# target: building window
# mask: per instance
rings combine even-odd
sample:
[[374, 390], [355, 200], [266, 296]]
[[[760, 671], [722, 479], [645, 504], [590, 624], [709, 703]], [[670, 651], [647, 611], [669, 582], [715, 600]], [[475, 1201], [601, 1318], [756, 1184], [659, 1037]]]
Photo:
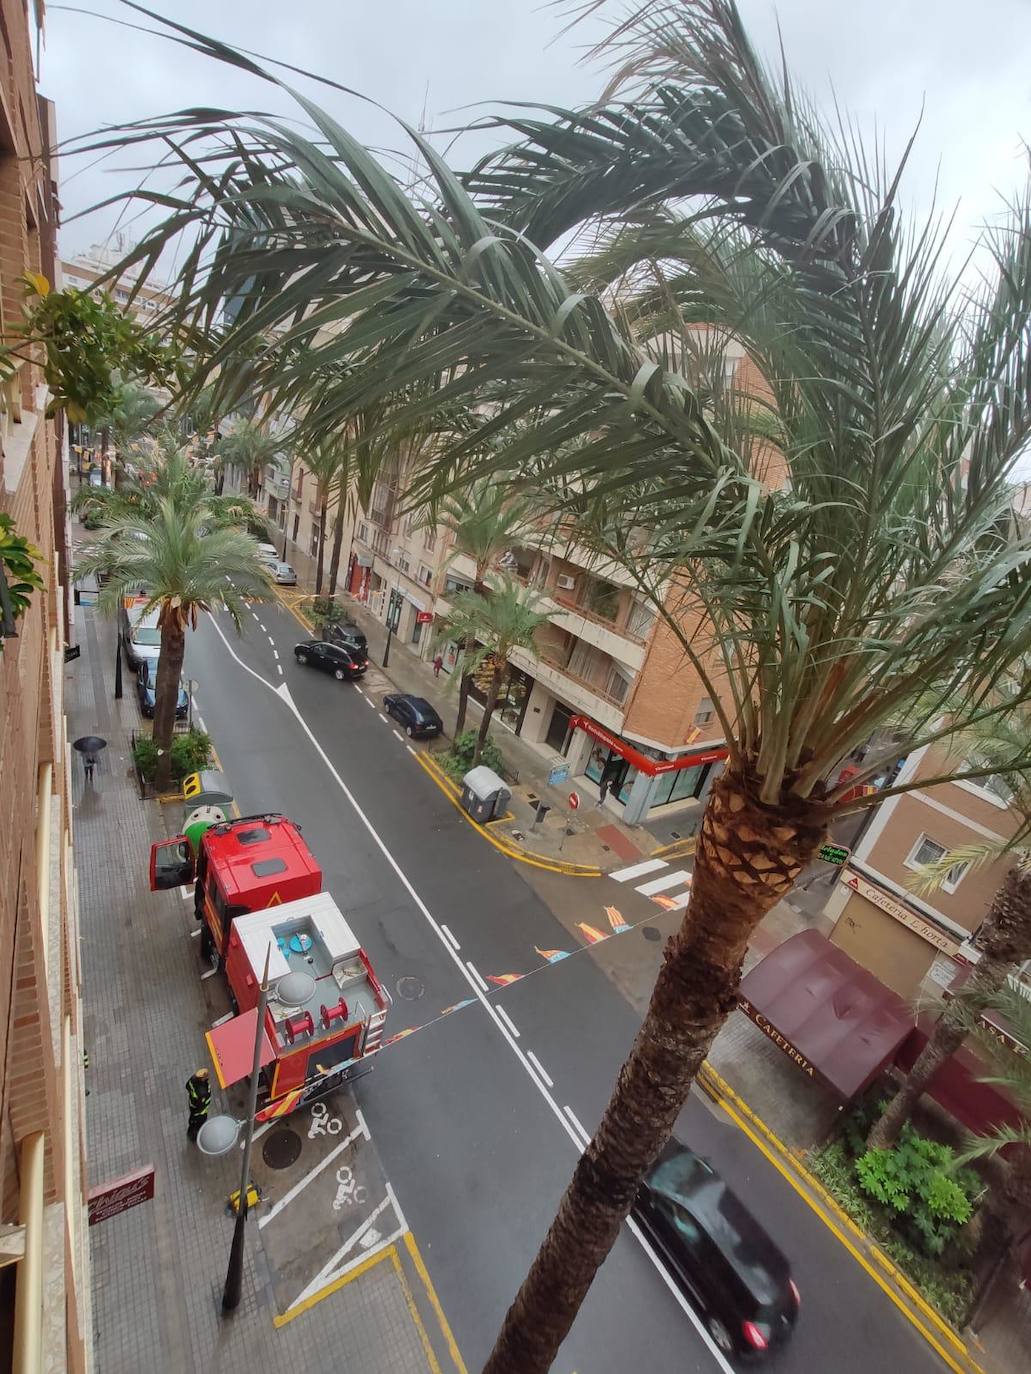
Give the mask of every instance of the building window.
[[473, 584], [467, 580], [452, 574], [448, 573], [445, 578], [445, 583], [444, 592], [445, 596], [469, 592], [473, 590]]
[[357, 536], [360, 541], [366, 544], [369, 542], [369, 530], [368, 526], [364, 521], [358, 524]]
[[434, 552], [436, 545], [436, 532], [433, 527], [427, 526], [424, 532], [423, 541], [425, 549], [429, 552]]
[[417, 577], [419, 582], [426, 587], [430, 587], [432, 580], [432, 571], [426, 564], [420, 563], [418, 566], [418, 572]]
[[700, 701], [694, 716], [694, 725], [701, 726], [711, 723], [710, 722], [716, 717], [712, 700], [704, 696]]
[[621, 705], [625, 702], [630, 685], [629, 680], [618, 670], [613, 668], [610, 673], [606, 689], [609, 696], [615, 704]]
[[649, 637], [655, 621], [655, 616], [647, 607], [639, 603], [633, 602], [627, 619], [626, 628], [628, 633], [640, 639], [645, 640]]
[[[947, 847], [922, 833], [904, 862], [907, 868], [917, 871], [944, 858], [948, 851]], [[951, 894], [955, 891], [969, 866], [967, 862], [960, 862], [949, 869], [941, 884], [942, 890]]]
[[405, 574], [410, 574], [411, 564], [409, 554], [404, 549], [397, 549], [397, 565], [400, 571]]
[[[963, 779], [961, 785], [987, 795], [993, 803], [1008, 806], [1013, 798], [1013, 790], [1002, 775], [987, 775], [981, 778]], [[966, 767], [975, 768], [986, 765], [989, 761], [980, 756], [975, 755], [966, 759]]]

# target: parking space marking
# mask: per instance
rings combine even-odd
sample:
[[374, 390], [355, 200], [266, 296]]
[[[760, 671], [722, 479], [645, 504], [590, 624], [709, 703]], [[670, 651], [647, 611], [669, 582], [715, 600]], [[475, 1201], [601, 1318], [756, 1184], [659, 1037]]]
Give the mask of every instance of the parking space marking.
[[480, 990], [485, 994], [489, 992], [488, 985], [475, 967], [470, 961], [466, 961], [466, 967]]
[[526, 1051], [527, 1058], [532, 1064], [542, 1079], [545, 1084], [549, 1089], [554, 1087], [554, 1081], [546, 1071], [533, 1051]]
[[258, 1220], [258, 1227], [262, 1228], [275, 1218], [314, 1179], [346, 1148], [360, 1135], [365, 1134], [361, 1123], [350, 1134], [337, 1145], [273, 1205], [267, 1213]]
[[385, 723], [389, 724], [387, 716], [382, 712], [378, 712], [380, 719]]
[[396, 729], [396, 728], [391, 731], [400, 742], [405, 743], [404, 738], [399, 730]]
[[365, 698], [367, 704], [374, 709], [376, 709], [375, 702], [369, 697]]
[[499, 1005], [497, 1007], [498, 1014], [515, 1038], [520, 1038], [520, 1032], [503, 1006]]
[[452, 947], [456, 951], [460, 951], [461, 946], [454, 935], [446, 925], [441, 922], [441, 930]]

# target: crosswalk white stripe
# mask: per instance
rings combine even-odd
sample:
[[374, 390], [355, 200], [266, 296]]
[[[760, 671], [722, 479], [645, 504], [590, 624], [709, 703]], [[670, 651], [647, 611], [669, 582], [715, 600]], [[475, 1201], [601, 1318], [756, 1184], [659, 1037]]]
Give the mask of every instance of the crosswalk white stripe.
[[659, 859], [651, 859], [635, 865], [612, 872], [609, 876], [618, 882], [622, 883], [669, 866], [666, 861]]
[[691, 879], [689, 874], [681, 870], [665, 874], [659, 878], [637, 886], [636, 890], [643, 895], [648, 896], [679, 885], [685, 882], [690, 883]]
[[670, 899], [673, 904], [666, 909], [670, 910], [684, 910], [690, 901], [691, 891], [689, 887], [686, 891], [680, 894], [676, 898]]

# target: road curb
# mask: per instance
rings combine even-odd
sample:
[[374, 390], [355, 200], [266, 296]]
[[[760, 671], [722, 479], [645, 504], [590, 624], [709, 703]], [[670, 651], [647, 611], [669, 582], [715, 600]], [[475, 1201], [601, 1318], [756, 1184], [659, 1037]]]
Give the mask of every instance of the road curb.
[[[788, 1147], [706, 1060], [698, 1073], [698, 1086], [728, 1113], [858, 1262], [892, 1300], [896, 1306], [954, 1374], [986, 1374], [984, 1367], [975, 1360], [963, 1338], [922, 1296], [906, 1276], [877, 1244], [847, 1214], [813, 1174], [805, 1166], [798, 1152]], [[839, 1227], [852, 1236], [857, 1244], [849, 1240]]]

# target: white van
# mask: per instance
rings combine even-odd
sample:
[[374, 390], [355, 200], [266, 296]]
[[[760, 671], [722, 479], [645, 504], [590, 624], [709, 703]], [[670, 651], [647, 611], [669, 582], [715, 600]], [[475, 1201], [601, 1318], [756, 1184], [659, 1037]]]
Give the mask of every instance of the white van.
[[160, 655], [161, 632], [158, 626], [159, 607], [145, 612], [146, 601], [141, 601], [129, 607], [123, 605], [121, 636], [127, 662], [132, 669], [138, 671], [144, 662], [150, 660], [157, 661]]

